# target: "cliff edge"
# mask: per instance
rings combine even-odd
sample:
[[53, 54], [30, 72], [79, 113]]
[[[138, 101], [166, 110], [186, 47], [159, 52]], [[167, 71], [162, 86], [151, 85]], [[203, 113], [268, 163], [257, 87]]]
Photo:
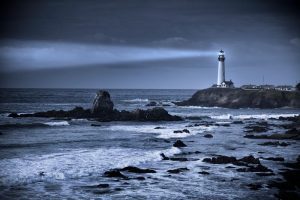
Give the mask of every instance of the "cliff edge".
[[189, 99], [184, 101], [175, 103], [176, 105], [181, 106], [198, 106], [213, 107], [238, 108], [276, 108], [285, 107], [300, 108], [300, 91], [289, 91], [267, 90], [246, 90], [239, 88], [209, 88], [207, 89], [199, 90]]

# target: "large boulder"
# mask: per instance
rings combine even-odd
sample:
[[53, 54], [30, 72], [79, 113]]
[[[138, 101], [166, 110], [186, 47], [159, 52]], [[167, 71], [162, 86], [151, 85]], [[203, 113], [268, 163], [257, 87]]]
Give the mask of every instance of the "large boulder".
[[108, 113], [112, 112], [113, 110], [114, 105], [110, 98], [110, 94], [107, 91], [101, 90], [99, 91], [98, 91], [95, 97], [92, 108], [92, 112], [93, 114]]

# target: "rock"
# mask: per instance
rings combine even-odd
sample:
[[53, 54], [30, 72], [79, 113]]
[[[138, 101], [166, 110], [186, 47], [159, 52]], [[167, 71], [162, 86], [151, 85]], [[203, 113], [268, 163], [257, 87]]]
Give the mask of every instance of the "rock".
[[226, 164], [235, 162], [238, 160], [234, 157], [223, 156], [219, 156], [217, 157], [209, 158], [205, 158], [204, 157], [203, 162], [206, 162], [214, 164]]
[[7, 116], [10, 117], [15, 118], [20, 116], [16, 113], [11, 113]]
[[99, 184], [95, 186], [98, 188], [109, 188], [109, 184]]
[[183, 129], [182, 132], [185, 133], [189, 133], [191, 132], [187, 129]]
[[166, 171], [169, 173], [177, 174], [182, 172], [190, 170], [187, 168], [176, 168], [178, 169], [173, 169]]
[[249, 133], [256, 132], [256, 133], [267, 132], [269, 129], [267, 127], [257, 126], [252, 126], [254, 125], [250, 126], [246, 126], [245, 128], [249, 130], [244, 131]]
[[293, 128], [291, 129], [287, 131], [286, 130], [286, 134], [291, 134], [300, 135], [300, 131], [295, 128]]
[[153, 129], [165, 129], [165, 127], [156, 127]]
[[260, 164], [259, 164], [255, 166], [250, 166], [247, 168], [240, 168], [236, 170], [239, 172], [271, 172], [273, 171], [264, 166]]
[[202, 137], [209, 138], [213, 138], [213, 135], [211, 134], [206, 134]]
[[133, 173], [156, 173], [156, 171], [151, 169], [142, 169], [137, 167], [129, 166], [127, 167], [123, 167], [125, 168], [120, 169], [120, 171], [127, 171]]
[[260, 173], [256, 173], [256, 175], [261, 176], [271, 176], [276, 175], [272, 172], [258, 172]]
[[151, 103], [146, 104], [146, 106], [157, 106], [157, 102], [153, 101], [149, 102]]
[[280, 199], [300, 199], [299, 191], [300, 185], [300, 161], [297, 159], [296, 163], [286, 163], [287, 167], [289, 164], [293, 164], [292, 165], [288, 167], [291, 167], [295, 169], [284, 171], [286, 172], [280, 172], [284, 179], [284, 181], [273, 181], [269, 183], [269, 186], [270, 188], [275, 187], [279, 189], [279, 193], [276, 196]]
[[43, 172], [39, 172], [39, 176], [45, 176], [45, 172], [41, 171]]
[[204, 175], [209, 175], [210, 173], [206, 171], [202, 171], [197, 173]]
[[243, 124], [243, 121], [233, 121], [232, 124]]
[[248, 184], [247, 187], [248, 187], [252, 190], [257, 190], [263, 187], [262, 186], [260, 183], [255, 183], [257, 184]]
[[207, 88], [209, 89], [200, 90], [195, 93], [190, 99], [180, 102], [173, 102], [179, 106], [202, 106], [211, 107], [218, 106], [216, 107], [237, 108], [276, 108], [287, 107], [300, 108], [300, 92], [296, 91], [292, 92], [288, 91], [268, 90], [244, 90], [240, 88], [225, 88], [227, 89], [219, 88]]
[[180, 130], [176, 130], [174, 131], [172, 132], [174, 133], [184, 133]]
[[137, 180], [141, 180], [139, 181], [147, 180], [145, 179], [147, 178], [141, 176], [134, 178]]
[[247, 135], [243, 136], [246, 138], [253, 139], [276, 139], [278, 140], [285, 139], [300, 140], [300, 135], [298, 134], [272, 134], [270, 135]]
[[238, 160], [239, 161], [240, 161], [250, 164], [260, 164], [260, 162], [258, 158], [255, 158], [251, 155], [244, 157]]
[[91, 110], [93, 114], [98, 115], [96, 114], [109, 113], [113, 111], [113, 109], [114, 105], [110, 98], [110, 95], [107, 91], [101, 90], [99, 91], [98, 91], [95, 98], [93, 103], [92, 110]]
[[258, 145], [267, 146], [283, 146], [284, 147], [290, 145], [289, 143], [276, 141], [277, 142], [273, 142], [269, 141], [271, 142], [265, 142]]
[[91, 124], [91, 126], [98, 127], [103, 126], [100, 124]]
[[188, 161], [188, 159], [183, 157], [173, 157], [169, 158], [171, 161], [175, 161], [184, 162]]
[[266, 158], [262, 158], [266, 160], [277, 161], [284, 161], [284, 158], [282, 157], [270, 157]]
[[119, 170], [114, 169], [112, 170], [106, 171], [104, 174], [104, 176], [109, 177], [114, 177], [119, 178], [128, 179], [128, 177], [122, 174]]
[[106, 91], [99, 91], [96, 96], [93, 105], [92, 109], [84, 109], [81, 107], [77, 107], [72, 110], [66, 111], [60, 110], [58, 111], [54, 110], [43, 112], [39, 112], [32, 114], [22, 114], [18, 115], [13, 113], [11, 116], [18, 117], [41, 117], [63, 119], [69, 118], [71, 119], [75, 118], [90, 119], [94, 119], [101, 122], [118, 121], [178, 121], [183, 119], [178, 116], [173, 116], [168, 113], [165, 109], [157, 107], [152, 109], [143, 110], [139, 109], [132, 111], [124, 111], [126, 110], [119, 111], [113, 108], [114, 105], [110, 98], [110, 94]]
[[164, 155], [166, 154], [162, 153], [159, 155], [161, 156], [163, 160], [169, 160], [170, 158]]
[[181, 141], [181, 140], [177, 140], [173, 145], [175, 147], [182, 148], [180, 147], [185, 147], [188, 146]]

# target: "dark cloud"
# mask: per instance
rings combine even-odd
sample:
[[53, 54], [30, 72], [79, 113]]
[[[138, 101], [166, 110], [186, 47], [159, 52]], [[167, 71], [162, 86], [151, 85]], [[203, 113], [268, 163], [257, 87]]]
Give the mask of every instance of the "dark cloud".
[[[300, 74], [299, 64], [300, 60], [299, 50], [300, 22], [299, 5], [296, 0], [212, 0], [208, 1], [192, 0], [147, 0], [143, 1], [137, 0], [87, 0], [83, 1], [53, 0], [11, 1], [2, 1], [0, 13], [0, 24], [2, 28], [0, 35], [1, 43], [0, 62], [3, 68], [8, 68], [12, 61], [19, 60], [18, 68], [32, 65], [32, 61], [3, 57], [4, 47], [13, 46], [18, 49], [23, 41], [30, 48], [37, 42], [82, 45], [88, 47], [92, 45], [107, 45], [128, 47], [149, 48], [165, 47], [175, 49], [209, 51], [224, 48], [226, 52], [226, 66], [227, 74], [237, 83], [242, 84], [251, 82], [259, 83], [263, 74], [270, 83], [279, 84], [294, 84], [300, 79], [294, 74]], [[137, 86], [141, 87], [178, 88], [194, 88], [207, 86], [214, 82], [217, 62], [215, 58], [207, 59], [173, 59], [134, 63], [128, 62], [116, 65], [94, 65], [78, 62], [76, 67], [72, 62], [67, 69], [49, 69], [56, 59], [48, 62], [45, 70], [31, 70], [30, 72], [2, 73], [3, 86], [31, 86], [38, 85], [42, 87], [55, 86], [80, 87], [79, 81], [85, 87], [97, 87], [107, 79], [116, 81], [106, 81], [107, 87], [132, 87]], [[60, 78], [64, 72], [71, 74], [73, 78]], [[105, 74], [105, 78], [98, 80], [94, 74]], [[183, 82], [178, 80], [179, 75], [192, 81]], [[154, 76], [157, 81], [155, 85], [148, 85], [146, 79], [152, 84]], [[61, 53], [57, 60], [63, 60], [65, 55]], [[43, 68], [42, 64], [34, 62], [39, 68]], [[74, 60], [81, 60], [78, 54]], [[135, 77], [135, 73], [139, 76], [141, 81]], [[87, 56], [88, 52], [80, 54]], [[188, 68], [189, 72], [182, 73]], [[41, 80], [36, 77], [45, 77]]]

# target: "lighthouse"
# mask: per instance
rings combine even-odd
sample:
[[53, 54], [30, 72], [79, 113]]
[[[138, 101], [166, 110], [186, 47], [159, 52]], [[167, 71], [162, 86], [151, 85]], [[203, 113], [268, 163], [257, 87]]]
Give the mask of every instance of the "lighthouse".
[[219, 54], [218, 55], [218, 75], [217, 84], [213, 85], [213, 87], [224, 88], [234, 88], [234, 85], [232, 81], [226, 81], [225, 78], [225, 54], [223, 50], [220, 50]]
[[219, 54], [218, 55], [218, 73], [217, 86], [220, 87], [221, 87], [222, 83], [225, 82], [225, 55], [223, 50], [220, 50]]

